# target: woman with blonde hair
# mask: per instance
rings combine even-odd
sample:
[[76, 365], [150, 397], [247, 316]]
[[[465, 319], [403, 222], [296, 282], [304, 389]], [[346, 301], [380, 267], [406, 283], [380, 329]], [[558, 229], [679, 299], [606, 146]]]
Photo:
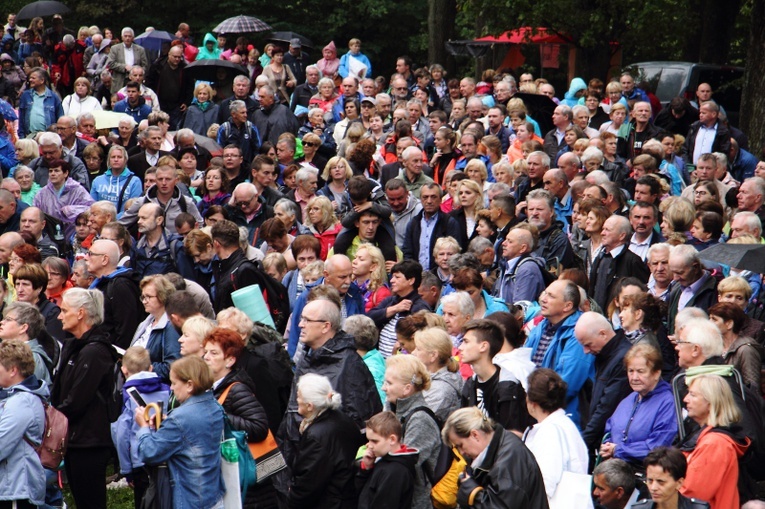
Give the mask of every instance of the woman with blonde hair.
[[32, 160], [40, 156], [40, 148], [36, 141], [32, 139], [23, 138], [15, 142], [15, 154], [18, 164], [10, 170], [9, 176], [14, 176], [14, 169], [20, 166], [28, 166]]
[[365, 305], [365, 310], [368, 312], [379, 304], [383, 300], [391, 295], [390, 289], [386, 286], [387, 282], [387, 276], [384, 257], [381, 250], [375, 246], [370, 244], [361, 244], [357, 250], [352, 265], [352, 272], [354, 280], [361, 291]]
[[74, 92], [66, 97], [62, 100], [62, 106], [64, 114], [75, 119], [81, 114], [99, 110], [103, 110], [101, 104], [96, 98], [92, 96], [92, 90], [90, 81], [84, 77], [79, 77], [74, 82]]
[[744, 437], [738, 424], [743, 416], [735, 401], [729, 384], [719, 375], [698, 375], [689, 380], [688, 392], [684, 399], [689, 417], [701, 427], [695, 446], [690, 450], [683, 450], [688, 462], [687, 474], [680, 490], [684, 496], [709, 501], [711, 509], [736, 509], [740, 507], [738, 490], [739, 462], [751, 443], [749, 439]]
[[215, 104], [213, 100], [215, 93], [211, 86], [207, 83], [201, 82], [194, 88], [193, 99], [186, 111], [183, 127], [191, 129], [196, 134], [205, 136], [209, 127], [216, 121], [219, 109], [219, 105]]
[[457, 210], [450, 213], [457, 221], [460, 226], [462, 239], [466, 241], [472, 240], [473, 236], [476, 234], [475, 229], [477, 222], [477, 212], [485, 207], [482, 187], [476, 182], [472, 180], [463, 180], [459, 182], [458, 192], [458, 196], [461, 207]]
[[484, 208], [488, 208], [488, 190], [491, 184], [488, 180], [488, 174], [487, 165], [479, 158], [472, 158], [466, 165], [464, 171], [469, 179], [479, 184], [484, 198]]
[[[385, 378], [383, 389], [387, 397], [387, 404], [401, 422], [405, 430], [401, 442], [420, 451], [417, 466], [412, 509], [429, 509], [433, 507], [430, 498], [431, 485], [424, 472], [428, 470], [433, 471], [439, 453], [441, 440], [438, 423], [432, 414], [433, 409], [429, 407], [423, 393], [431, 388], [431, 378], [427, 368], [418, 358], [412, 355], [397, 355], [387, 358]], [[426, 412], [423, 407], [430, 409]]]
[[315, 196], [309, 200], [306, 209], [306, 213], [304, 219], [304, 226], [308, 227], [311, 232], [321, 243], [321, 256], [322, 260], [326, 259], [327, 254], [333, 246], [338, 235], [342, 229], [342, 225], [336, 215], [331, 202], [326, 196]]
[[515, 191], [515, 171], [510, 163], [505, 160], [503, 160], [492, 166], [492, 172], [496, 182], [506, 183], [510, 187], [511, 191]]
[[445, 329], [433, 327], [414, 333], [415, 349], [412, 353], [424, 364], [431, 376], [431, 387], [422, 392], [426, 402], [440, 421], [444, 422], [452, 412], [460, 407], [460, 398], [464, 381], [459, 371], [459, 363], [453, 356], [453, 343]]
[[523, 504], [519, 506], [525, 509], [547, 509], [548, 505], [543, 477], [532, 453], [514, 433], [505, 430], [491, 419], [486, 417], [478, 407], [467, 407], [454, 411], [447, 420], [441, 433], [444, 442], [458, 451], [469, 462], [473, 462], [473, 474], [464, 476], [460, 481], [457, 499], [470, 502], [470, 507], [489, 508], [506, 506], [508, 500], [524, 500]]
[[182, 327], [182, 334], [178, 340], [181, 356], [187, 356], [192, 355], [200, 357], [204, 357], [204, 341], [208, 334], [214, 330], [216, 326], [215, 322], [203, 316], [192, 316], [185, 321]]
[[[663, 213], [663, 219], [660, 226], [667, 243], [671, 245], [675, 245], [684, 244], [688, 242], [690, 235], [689, 231], [695, 219], [695, 207], [691, 202], [683, 198], [675, 198]], [[674, 197], [669, 197], [668, 200]]]
[[353, 172], [347, 160], [342, 157], [335, 156], [329, 159], [325, 166], [321, 177], [325, 180], [326, 184], [316, 192], [316, 196], [326, 196], [331, 202], [336, 215], [340, 219], [353, 208], [350, 198], [347, 191], [347, 182], [353, 176]]

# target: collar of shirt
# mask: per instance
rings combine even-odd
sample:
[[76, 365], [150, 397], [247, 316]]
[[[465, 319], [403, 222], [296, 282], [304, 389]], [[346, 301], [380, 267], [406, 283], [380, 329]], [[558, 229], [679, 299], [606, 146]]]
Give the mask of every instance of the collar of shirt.
[[637, 237], [635, 233], [634, 232], [631, 238], [630, 243], [630, 244], [636, 246], [650, 246], [651, 236], [653, 235], [649, 235], [644, 241], [638, 241]]
[[607, 253], [609, 254], [614, 258], [620, 254], [625, 248], [624, 244], [620, 245]]

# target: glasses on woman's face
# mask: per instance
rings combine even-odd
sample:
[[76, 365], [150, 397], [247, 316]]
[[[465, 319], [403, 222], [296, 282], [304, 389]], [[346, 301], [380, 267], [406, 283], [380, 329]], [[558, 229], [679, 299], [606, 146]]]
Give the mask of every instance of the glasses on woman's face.
[[303, 146], [305, 147], [309, 147], [313, 148], [318, 147], [318, 144], [314, 142], [303, 142]]

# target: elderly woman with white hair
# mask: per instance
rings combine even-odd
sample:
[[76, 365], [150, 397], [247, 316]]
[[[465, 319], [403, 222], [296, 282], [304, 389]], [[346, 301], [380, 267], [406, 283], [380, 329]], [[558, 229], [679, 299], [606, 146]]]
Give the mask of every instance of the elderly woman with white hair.
[[106, 402], [111, 395], [112, 385], [111, 379], [116, 358], [111, 339], [100, 327], [104, 319], [104, 297], [100, 291], [72, 288], [63, 295], [60, 317], [64, 330], [72, 336], [65, 341], [61, 354], [61, 364], [51, 392], [51, 404], [68, 417], [69, 433], [69, 445], [65, 458], [65, 467], [71, 490], [78, 507], [106, 507], [106, 487], [104, 480], [113, 445], [110, 430], [110, 423]]
[[356, 503], [354, 483], [355, 475], [354, 461], [358, 447], [365, 441], [353, 421], [340, 411], [342, 396], [334, 390], [328, 378], [317, 374], [304, 374], [297, 382], [297, 396], [298, 412], [303, 419], [300, 425], [300, 438], [296, 456], [291, 466], [292, 476], [289, 492], [287, 496], [288, 506], [294, 509], [324, 507], [354, 507]]

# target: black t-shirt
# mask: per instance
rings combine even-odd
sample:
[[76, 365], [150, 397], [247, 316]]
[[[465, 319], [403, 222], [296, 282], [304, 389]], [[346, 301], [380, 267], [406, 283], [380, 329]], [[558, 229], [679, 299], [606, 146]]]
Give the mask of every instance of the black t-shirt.
[[476, 375], [476, 383], [475, 387], [476, 393], [476, 405], [486, 417], [495, 419], [498, 417], [493, 415], [492, 414], [495, 407], [496, 388], [499, 378], [500, 370], [498, 367], [494, 374], [487, 380], [483, 382], [480, 381]]

